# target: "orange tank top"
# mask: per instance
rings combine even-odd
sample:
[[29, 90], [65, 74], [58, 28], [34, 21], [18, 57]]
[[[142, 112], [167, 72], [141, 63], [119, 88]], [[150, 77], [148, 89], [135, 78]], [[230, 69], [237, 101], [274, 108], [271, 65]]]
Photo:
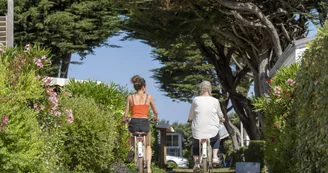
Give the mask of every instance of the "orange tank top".
[[148, 95], [147, 93], [146, 98], [144, 104], [136, 104], [138, 105], [134, 104], [133, 94], [132, 97], [132, 99], [133, 105], [131, 106], [132, 118], [147, 118], [148, 116], [149, 105], [146, 104], [147, 99]]

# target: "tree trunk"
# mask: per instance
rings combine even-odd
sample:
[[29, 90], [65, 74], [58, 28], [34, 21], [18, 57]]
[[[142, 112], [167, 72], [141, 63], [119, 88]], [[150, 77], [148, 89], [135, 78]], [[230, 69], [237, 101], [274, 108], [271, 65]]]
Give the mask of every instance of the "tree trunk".
[[62, 62], [60, 70], [60, 77], [63, 78], [67, 78], [68, 74], [69, 65], [71, 60], [71, 55], [73, 54], [67, 54], [63, 56]]
[[[225, 120], [224, 125], [227, 130], [232, 141], [233, 146], [233, 150], [236, 151], [240, 148], [240, 141], [237, 139], [240, 139], [240, 133], [237, 127], [234, 126], [230, 120], [230, 119], [227, 114], [228, 101], [223, 101], [225, 102], [220, 102], [221, 108], [222, 108], [222, 112], [226, 121]], [[222, 89], [222, 94], [225, 98], [227, 95], [227, 93], [223, 90]]]
[[60, 59], [58, 58], [54, 58], [52, 62], [51, 69], [48, 75], [51, 77], [58, 77], [59, 72], [59, 68], [61, 65]]

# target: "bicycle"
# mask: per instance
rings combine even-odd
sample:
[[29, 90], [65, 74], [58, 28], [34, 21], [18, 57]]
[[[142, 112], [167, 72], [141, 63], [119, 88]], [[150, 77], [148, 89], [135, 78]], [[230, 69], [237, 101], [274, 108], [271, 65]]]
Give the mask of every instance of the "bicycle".
[[212, 148], [210, 144], [210, 139], [202, 139], [200, 140], [199, 141], [199, 152], [200, 154], [199, 161], [201, 168], [202, 172], [205, 173], [210, 173], [212, 168]]
[[[146, 132], [135, 132], [131, 134], [134, 136], [134, 161], [136, 165], [138, 173], [145, 173], [143, 172], [147, 169], [146, 165], [146, 137], [148, 133]], [[152, 124], [157, 124], [157, 120], [156, 122], [153, 118], [149, 118], [148, 121]], [[128, 120], [124, 123], [126, 123], [130, 120]]]

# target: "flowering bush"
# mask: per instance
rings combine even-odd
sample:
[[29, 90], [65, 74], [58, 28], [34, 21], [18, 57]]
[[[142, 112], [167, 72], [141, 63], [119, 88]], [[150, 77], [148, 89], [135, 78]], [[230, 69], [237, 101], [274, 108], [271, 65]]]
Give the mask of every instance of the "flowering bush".
[[[43, 81], [35, 76], [44, 74], [44, 69], [40, 69], [33, 59], [36, 57], [46, 57], [50, 51], [42, 49], [37, 46], [32, 47], [28, 46], [24, 49], [24, 48], [15, 47], [10, 49], [1, 49], [0, 56], [0, 116], [1, 120], [0, 125], [0, 172], [46, 172], [53, 171], [57, 165], [57, 159], [55, 159], [55, 154], [51, 155], [44, 154], [47, 153], [53, 145], [48, 145], [47, 136], [43, 134], [36, 118], [37, 113], [31, 104], [36, 100], [42, 99], [44, 96], [44, 90], [42, 86]], [[41, 63], [44, 63], [43, 67], [47, 66], [45, 58]]]
[[293, 124], [294, 120], [291, 114], [292, 105], [294, 100], [295, 77], [298, 69], [298, 65], [294, 64], [286, 68], [281, 68], [273, 79], [267, 81], [271, 89], [267, 92], [269, 93], [266, 97], [258, 98], [254, 103], [255, 108], [259, 111], [263, 112], [265, 116], [265, 137], [266, 143], [265, 156], [265, 160], [271, 169], [272, 172], [288, 172], [291, 162], [293, 147], [291, 146], [290, 139], [294, 136], [289, 136], [290, 132], [289, 123]]

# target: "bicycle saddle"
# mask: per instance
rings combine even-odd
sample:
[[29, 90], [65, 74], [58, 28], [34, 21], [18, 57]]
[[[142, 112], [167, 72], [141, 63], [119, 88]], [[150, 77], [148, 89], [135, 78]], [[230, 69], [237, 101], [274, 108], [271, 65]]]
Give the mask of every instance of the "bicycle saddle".
[[146, 136], [147, 134], [147, 132], [135, 132], [131, 134], [133, 134], [133, 136]]

